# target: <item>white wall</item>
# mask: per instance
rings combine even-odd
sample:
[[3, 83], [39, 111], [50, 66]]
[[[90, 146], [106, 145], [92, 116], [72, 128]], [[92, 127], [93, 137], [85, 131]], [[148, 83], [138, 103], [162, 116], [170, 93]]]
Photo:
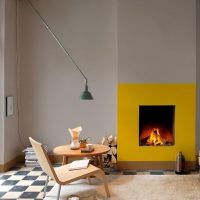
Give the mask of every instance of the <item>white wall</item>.
[[119, 0], [118, 11], [118, 56], [119, 82], [144, 83], [195, 83], [196, 79], [196, 40], [195, 36], [196, 32], [195, 9], [195, 0]]
[[14, 158], [20, 154], [20, 146], [18, 132], [18, 124], [17, 103], [17, 73], [16, 40], [16, 0], [6, 0], [5, 9], [5, 56], [4, 65], [5, 69], [4, 76], [5, 74], [4, 83], [4, 95], [6, 96], [10, 95], [14, 96], [14, 112], [13, 116], [5, 117], [5, 125], [4, 136], [5, 144], [4, 148], [5, 154], [5, 158], [4, 162], [7, 162]]
[[4, 162], [4, 36], [5, 18], [5, 0], [1, 0], [0, 3], [0, 164], [3, 164]]
[[21, 77], [20, 86], [20, 120], [22, 135], [26, 136], [26, 143], [28, 144], [27, 136], [31, 136], [40, 141], [48, 144], [50, 148], [57, 145], [69, 143], [70, 137], [68, 127], [72, 128], [80, 125], [84, 128], [80, 136], [87, 136], [91, 138], [91, 142], [100, 142], [104, 135], [112, 134], [116, 134], [116, 118], [117, 114], [116, 109], [117, 60], [116, 56], [117, 52], [116, 29], [116, 2], [113, 0], [58, 0], [60, 1], [46, 0], [40, 1], [32, 0], [33, 3], [68, 50], [87, 77], [89, 82], [89, 89], [92, 93], [94, 97], [94, 101], [82, 101], [78, 98], [80, 93], [84, 88], [84, 79], [71, 63], [45, 28], [38, 17], [31, 8], [26, 1], [20, 1], [20, 50], [21, 54], [20, 65], [20, 73]]

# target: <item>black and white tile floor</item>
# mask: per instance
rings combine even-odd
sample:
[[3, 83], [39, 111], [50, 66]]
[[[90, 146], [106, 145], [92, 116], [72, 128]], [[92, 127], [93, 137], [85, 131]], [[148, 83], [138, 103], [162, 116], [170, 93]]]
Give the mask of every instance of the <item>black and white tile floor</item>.
[[[29, 167], [19, 166], [5, 173], [0, 173], [0, 199], [11, 200], [32, 200], [36, 199], [37, 200], [42, 199], [43, 195], [43, 191], [46, 179], [46, 174], [42, 171], [40, 167], [35, 167], [33, 168]], [[157, 175], [174, 174], [174, 171], [163, 171], [159, 170], [145, 171], [139, 171], [131, 170], [123, 171], [119, 171], [115, 169], [105, 169], [106, 174], [116, 174], [129, 175], [148, 174]], [[48, 184], [47, 191], [47, 192], [51, 190], [55, 184], [54, 180], [50, 180]], [[198, 173], [196, 172], [191, 172], [194, 173]]]
[[[0, 199], [12, 200], [17, 199], [21, 200], [26, 199], [42, 199], [43, 194], [43, 190], [46, 179], [46, 174], [42, 171], [40, 167], [30, 168], [32, 167], [17, 167], [12, 170], [5, 173], [0, 174]], [[51, 190], [55, 183], [53, 180], [50, 180], [48, 186], [47, 191]]]

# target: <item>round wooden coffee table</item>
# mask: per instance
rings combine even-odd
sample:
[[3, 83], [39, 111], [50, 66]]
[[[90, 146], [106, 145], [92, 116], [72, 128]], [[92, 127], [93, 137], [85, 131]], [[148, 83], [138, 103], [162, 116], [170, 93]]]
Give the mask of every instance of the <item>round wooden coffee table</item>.
[[100, 144], [93, 144], [94, 148], [94, 151], [90, 153], [81, 153], [81, 151], [80, 149], [74, 150], [70, 149], [70, 147], [69, 145], [65, 145], [56, 147], [52, 150], [53, 154], [61, 156], [63, 156], [63, 160], [62, 164], [67, 164], [68, 162], [68, 158], [75, 157], [95, 157], [96, 163], [99, 167], [103, 169], [103, 167], [102, 154], [106, 153], [111, 149], [108, 146]]

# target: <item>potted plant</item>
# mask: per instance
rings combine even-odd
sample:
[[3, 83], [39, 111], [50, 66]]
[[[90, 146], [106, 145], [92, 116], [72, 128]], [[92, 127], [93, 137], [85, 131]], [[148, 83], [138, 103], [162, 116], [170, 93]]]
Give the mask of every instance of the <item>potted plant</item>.
[[84, 137], [80, 139], [79, 141], [80, 145], [80, 148], [86, 148], [89, 138], [90, 137]]

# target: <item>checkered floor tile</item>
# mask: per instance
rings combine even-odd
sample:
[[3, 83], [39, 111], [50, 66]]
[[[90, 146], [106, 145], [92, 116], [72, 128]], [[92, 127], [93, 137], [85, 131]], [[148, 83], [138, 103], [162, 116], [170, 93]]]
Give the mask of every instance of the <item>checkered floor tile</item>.
[[[0, 199], [3, 200], [24, 200], [22, 199], [31, 200], [36, 200], [43, 199], [43, 191], [46, 179], [46, 174], [42, 171], [40, 167], [33, 167], [35, 168], [21, 166], [4, 173], [0, 173]], [[105, 171], [106, 174], [116, 174], [131, 175], [141, 175], [145, 174], [154, 175], [164, 175], [175, 174], [174, 171], [163, 171], [159, 170], [141, 171], [132, 170], [120, 171], [115, 168], [106, 168]], [[54, 180], [50, 180], [48, 184], [47, 190], [47, 194], [48, 196], [48, 192], [52, 189], [55, 184]], [[198, 173], [198, 171], [193, 171], [195, 172], [189, 172], [192, 173]]]
[[[31, 168], [29, 167], [22, 167], [18, 168], [18, 167], [8, 172], [0, 174], [0, 199], [10, 200], [19, 199], [19, 200], [26, 199], [32, 199], [30, 200], [37, 199], [42, 199], [44, 186], [45, 184], [46, 178], [46, 174], [42, 171], [40, 167]], [[53, 187], [55, 183], [53, 180], [50, 180], [47, 188], [47, 192], [51, 190]]]

